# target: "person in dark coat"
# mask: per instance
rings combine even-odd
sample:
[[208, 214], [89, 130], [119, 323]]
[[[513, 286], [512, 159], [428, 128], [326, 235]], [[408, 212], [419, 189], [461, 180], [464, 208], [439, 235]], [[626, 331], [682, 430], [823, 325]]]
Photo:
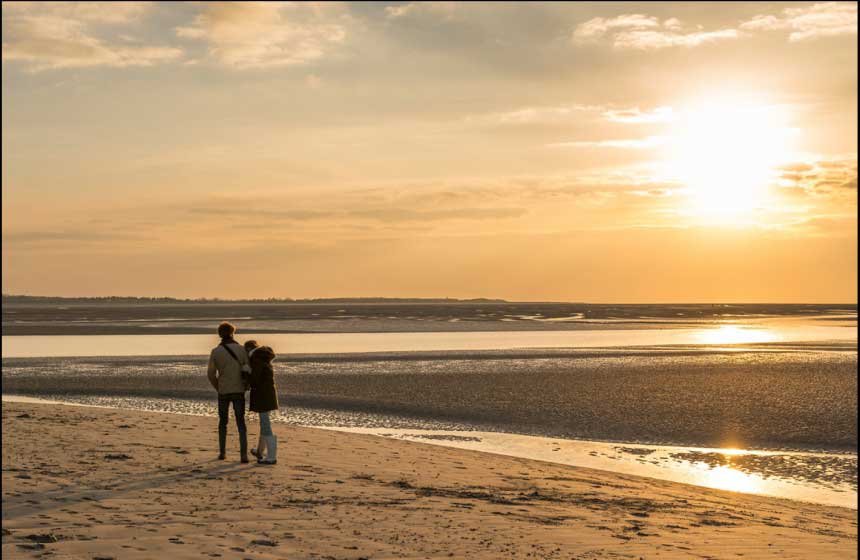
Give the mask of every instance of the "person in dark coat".
[[277, 391], [274, 381], [272, 362], [276, 355], [269, 346], [259, 346], [255, 340], [248, 340], [244, 346], [248, 356], [251, 368], [250, 383], [250, 410], [258, 413], [260, 421], [260, 434], [257, 448], [253, 448], [249, 451], [255, 456], [259, 464], [276, 464], [277, 446], [277, 439], [272, 430], [269, 412], [279, 410]]

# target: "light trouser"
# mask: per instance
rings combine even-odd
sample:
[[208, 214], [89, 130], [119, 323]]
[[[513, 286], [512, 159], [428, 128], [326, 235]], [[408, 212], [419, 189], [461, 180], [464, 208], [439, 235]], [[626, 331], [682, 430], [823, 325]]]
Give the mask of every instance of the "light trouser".
[[277, 439], [274, 435], [271, 426], [271, 422], [269, 416], [270, 412], [259, 412], [260, 424], [260, 433], [257, 451], [257, 456], [262, 460], [264, 449], [266, 452], [266, 460], [271, 461], [276, 461], [277, 449]]

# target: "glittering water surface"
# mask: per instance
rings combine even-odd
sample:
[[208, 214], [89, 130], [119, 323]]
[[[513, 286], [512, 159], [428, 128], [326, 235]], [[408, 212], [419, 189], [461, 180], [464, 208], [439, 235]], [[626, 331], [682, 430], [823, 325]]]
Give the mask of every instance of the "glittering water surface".
[[521, 457], [637, 475], [731, 491], [767, 495], [838, 506], [857, 508], [857, 454], [841, 454], [781, 452], [711, 448], [689, 448], [670, 446], [652, 446], [556, 439], [494, 432], [470, 432], [466, 435], [456, 431], [383, 430], [369, 428], [336, 428], [342, 430]]
[[[345, 333], [302, 333], [292, 334], [247, 332], [244, 337], [265, 338], [265, 343], [275, 348], [310, 354], [463, 350], [497, 350], [531, 348], [599, 348], [690, 344], [723, 345], [749, 343], [837, 341], [857, 341], [856, 327], [813, 324], [796, 324], [775, 321], [771, 323], [748, 325], [709, 325], [697, 328], [540, 331]], [[146, 356], [187, 355], [205, 354], [218, 341], [210, 335], [112, 335], [2, 336], [2, 357]]]

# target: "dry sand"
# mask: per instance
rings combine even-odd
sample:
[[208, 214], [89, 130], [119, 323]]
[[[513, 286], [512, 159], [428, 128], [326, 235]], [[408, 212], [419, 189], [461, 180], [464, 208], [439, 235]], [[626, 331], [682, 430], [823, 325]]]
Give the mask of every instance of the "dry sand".
[[231, 425], [229, 461], [215, 461], [216, 430], [213, 418], [29, 403], [3, 403], [3, 558], [268, 558], [742, 558], [857, 558], [857, 511], [713, 490], [632, 476], [361, 435], [279, 425], [280, 463], [273, 467], [239, 464], [235, 429]]

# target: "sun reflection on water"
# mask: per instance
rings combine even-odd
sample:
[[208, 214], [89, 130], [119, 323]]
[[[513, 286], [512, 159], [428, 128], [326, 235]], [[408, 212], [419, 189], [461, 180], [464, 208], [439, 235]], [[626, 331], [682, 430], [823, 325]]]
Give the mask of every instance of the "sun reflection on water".
[[724, 465], [711, 468], [706, 466], [704, 471], [701, 476], [701, 485], [713, 488], [731, 491], [740, 492], [755, 493], [761, 490], [757, 478]]
[[732, 325], [723, 325], [717, 328], [705, 330], [697, 333], [696, 337], [701, 344], [734, 344], [755, 343], [772, 342], [780, 339], [774, 332], [764, 329], [745, 328], [740, 326]]

